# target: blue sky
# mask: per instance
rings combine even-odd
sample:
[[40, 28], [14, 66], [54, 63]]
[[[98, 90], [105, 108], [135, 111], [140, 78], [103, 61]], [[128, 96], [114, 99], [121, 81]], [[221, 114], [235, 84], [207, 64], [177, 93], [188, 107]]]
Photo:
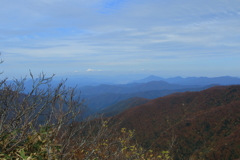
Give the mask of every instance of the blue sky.
[[144, 74], [152, 74], [164, 77], [183, 76], [206, 76], [213, 77], [226, 75], [240, 77], [240, 0], [234, 0], [147, 0], [44, 0], [23, 0], [19, 1], [11, 0], [0, 0], [0, 47], [1, 57], [4, 61], [0, 68], [5, 72], [1, 77], [18, 77], [27, 75], [30, 69], [36, 75], [42, 71], [49, 75], [53, 73], [57, 75], [85, 75]]

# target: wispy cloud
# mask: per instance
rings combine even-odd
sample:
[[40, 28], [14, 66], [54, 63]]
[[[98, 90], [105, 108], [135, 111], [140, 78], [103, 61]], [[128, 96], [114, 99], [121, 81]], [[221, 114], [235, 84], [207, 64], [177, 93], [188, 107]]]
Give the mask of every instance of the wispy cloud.
[[101, 70], [89, 69], [85, 70], [88, 72], [99, 72], [103, 70]]
[[[41, 0], [37, 1], [25, 0], [21, 1], [3, 0], [1, 3], [1, 8], [0, 45], [3, 58], [5, 57], [5, 65], [11, 64], [18, 68], [27, 69], [26, 67], [32, 67], [32, 62], [37, 67], [47, 71], [60, 73], [64, 70], [72, 71], [77, 67], [83, 69], [80, 71], [86, 72], [90, 67], [99, 68], [106, 70], [118, 70], [127, 71], [132, 68], [139, 70], [143, 68], [147, 70], [159, 68], [160, 63], [162, 68], [170, 67], [168, 64], [186, 69], [191, 67], [193, 63], [181, 63], [186, 61], [197, 62], [199, 71], [205, 64], [198, 61], [200, 59], [207, 61], [215, 57], [214, 64], [221, 69], [223, 65], [223, 60], [228, 57], [240, 60], [239, 54], [240, 46], [240, 32], [239, 28], [240, 22], [240, 2], [236, 0], [213, 0], [209, 1], [205, 0], [197, 0], [193, 1], [185, 0], [160, 1], [128, 0], [122, 0], [118, 1], [110, 0], [94, 0], [90, 1], [80, 0], [71, 0], [67, 1], [61, 0]], [[237, 72], [239, 70], [239, 64], [235, 64]], [[224, 62], [232, 65], [230, 61]]]

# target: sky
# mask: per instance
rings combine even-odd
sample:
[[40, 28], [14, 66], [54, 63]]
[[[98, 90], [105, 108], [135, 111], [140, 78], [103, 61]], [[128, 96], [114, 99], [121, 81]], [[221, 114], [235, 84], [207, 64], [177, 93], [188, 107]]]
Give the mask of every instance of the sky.
[[44, 71], [47, 75], [56, 74], [57, 76], [68, 75], [105, 75], [136, 74], [155, 75], [163, 77], [167, 77], [180, 76], [184, 77], [193, 76], [206, 76], [210, 77], [225, 76], [229, 76], [240, 77], [240, 0], [139, 0], [23, 0], [19, 1], [13, 0], [0, 0], [0, 45], [1, 59], [5, 61], [0, 66], [1, 71], [5, 71], [0, 77], [23, 77], [29, 74], [29, 69], [35, 76]]

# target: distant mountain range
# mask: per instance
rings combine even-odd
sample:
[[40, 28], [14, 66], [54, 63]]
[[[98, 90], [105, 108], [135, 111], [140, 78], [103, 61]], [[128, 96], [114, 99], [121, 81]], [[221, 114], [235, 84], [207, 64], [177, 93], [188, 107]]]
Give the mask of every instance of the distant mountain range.
[[130, 93], [134, 93], [147, 91], [156, 90], [173, 90], [191, 88], [200, 88], [204, 85], [187, 85], [171, 84], [167, 82], [163, 81], [150, 81], [152, 82], [142, 83], [134, 83], [123, 85], [106, 85], [92, 86], [88, 86], [80, 87], [79, 90], [85, 95], [93, 95], [105, 93], [119, 93], [123, 94]]
[[[179, 77], [167, 78], [163, 78], [156, 76], [152, 75], [145, 78], [140, 78], [138, 77], [143, 77], [143, 75], [123, 75], [109, 76], [79, 75], [72, 75], [70, 76], [62, 76], [54, 77], [53, 79], [50, 83], [53, 87], [57, 86], [61, 81], [67, 79], [65, 83], [66, 86], [71, 87], [76, 87], [76, 86], [83, 89], [87, 86], [93, 86], [91, 87], [96, 86], [103, 85], [102, 87], [105, 85], [113, 85], [121, 87], [129, 87], [138, 86], [139, 84], [152, 82], [153, 81], [163, 81], [171, 84], [184, 85], [198, 85], [196, 86], [203, 85], [201, 86], [208, 85], [216, 84], [221, 85], [229, 85], [240, 84], [240, 78], [227, 76], [210, 78], [206, 77], [190, 77], [184, 78], [177, 76]], [[25, 82], [25, 88], [26, 88], [25, 92], [29, 91], [31, 89], [32, 85], [32, 80], [28, 78]], [[8, 82], [13, 82], [12, 80], [8, 80]], [[44, 88], [44, 85], [41, 87]], [[97, 94], [99, 93], [94, 93]]]
[[[113, 85], [124, 84], [124, 86], [130, 85], [130, 86], [135, 84], [133, 83], [145, 83], [153, 81], [163, 81], [167, 82], [171, 84], [188, 85], [209, 85], [213, 84], [226, 85], [240, 84], [240, 78], [227, 76], [217, 77], [212, 78], [206, 77], [191, 77], [183, 78], [179, 76], [178, 77], [168, 78], [164, 78], [152, 75], [144, 78], [140, 78], [138, 77], [143, 77], [143, 75], [125, 75], [107, 76], [103, 76], [77, 75], [73, 75], [69, 76], [60, 76], [54, 77], [51, 83], [54, 87], [55, 86], [62, 80], [68, 79], [67, 80], [65, 84], [70, 87], [74, 87], [79, 86], [77, 87], [90, 86], [96, 86], [104, 84], [107, 85]], [[25, 83], [28, 88], [31, 87], [32, 81], [31, 79], [27, 79], [26, 83]]]
[[154, 76], [150, 76], [131, 83], [126, 84], [122, 84], [112, 85], [104, 84], [96, 86], [89, 86], [79, 87], [78, 90], [82, 92], [82, 97], [87, 99], [87, 103], [89, 107], [89, 112], [93, 113], [97, 113], [103, 109], [114, 104], [123, 100], [127, 100], [129, 98], [136, 97], [140, 97], [149, 99], [153, 99], [159, 97], [165, 96], [171, 94], [175, 92], [196, 91], [200, 91], [209, 88], [213, 86], [221, 85], [225, 85], [240, 84], [240, 78], [231, 77], [225, 76], [227, 77], [215, 77], [217, 78], [199, 77], [201, 78], [193, 77], [186, 78], [178, 77], [165, 79], [160, 77]]
[[170, 78], [163, 78], [156, 76], [150, 75], [152, 76], [146, 77], [146, 78], [134, 81], [131, 82], [134, 83], [146, 83], [152, 81], [165, 81], [172, 84], [189, 85], [209, 85], [214, 84], [225, 85], [229, 85], [240, 84], [240, 78], [227, 76], [217, 77], [212, 78], [206, 77], [191, 77], [183, 78], [179, 76], [178, 77]]
[[170, 149], [174, 156], [174, 159], [211, 159], [213, 160], [228, 159], [234, 160], [240, 158], [240, 107], [240, 85], [234, 86], [223, 86], [213, 87], [204, 91], [196, 92], [175, 93], [170, 95], [154, 99], [144, 104], [126, 110], [112, 118], [112, 122], [121, 123], [120, 128], [135, 129], [136, 140], [143, 146], [146, 148], [150, 147], [156, 150], [168, 150]]
[[[133, 97], [139, 97], [143, 98], [152, 99], [174, 93], [175, 92], [195, 91], [199, 91], [218, 85], [227, 85], [240, 84], [240, 78], [226, 76], [224, 77], [217, 77], [213, 78], [203, 77], [192, 77], [184, 78], [180, 77], [168, 78], [163, 78], [152, 75], [142, 79], [133, 81], [131, 83], [121, 84], [115, 84], [112, 82], [117, 82], [116, 78], [117, 79], [122, 82], [135, 77], [117, 76], [70, 76], [66, 82], [65, 81], [66, 86], [75, 87], [76, 85], [80, 86], [77, 89], [78, 93], [81, 93], [81, 97], [86, 99], [88, 107], [89, 107], [88, 114], [94, 114], [99, 112], [103, 109], [121, 101], [126, 100]], [[32, 80], [27, 80], [25, 83], [25, 93], [30, 91], [32, 84]], [[60, 82], [60, 78], [64, 77], [55, 77], [51, 83], [54, 88]], [[81, 86], [84, 84], [91, 84], [93, 85]], [[46, 85], [41, 87], [42, 88], [46, 87]], [[141, 76], [136, 76], [136, 78]]]
[[103, 84], [113, 85], [120, 84], [126, 84], [133, 80], [140, 79], [146, 76], [142, 75], [135, 74], [133, 75], [113, 75], [109, 76], [99, 75], [76, 75], [62, 76], [58, 76], [54, 77], [53, 82], [54, 83], [58, 83], [60, 80], [68, 78], [66, 79], [68, 79], [66, 83], [67, 86], [74, 87], [77, 85], [78, 87], [89, 86], [95, 86]]

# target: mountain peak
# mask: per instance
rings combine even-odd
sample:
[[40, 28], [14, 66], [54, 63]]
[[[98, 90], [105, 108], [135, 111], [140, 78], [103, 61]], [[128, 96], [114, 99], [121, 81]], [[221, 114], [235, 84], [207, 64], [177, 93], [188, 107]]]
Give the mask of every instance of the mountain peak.
[[147, 77], [139, 80], [133, 81], [136, 83], [145, 83], [153, 81], [156, 81], [165, 80], [165, 79], [157, 76], [151, 75]]

